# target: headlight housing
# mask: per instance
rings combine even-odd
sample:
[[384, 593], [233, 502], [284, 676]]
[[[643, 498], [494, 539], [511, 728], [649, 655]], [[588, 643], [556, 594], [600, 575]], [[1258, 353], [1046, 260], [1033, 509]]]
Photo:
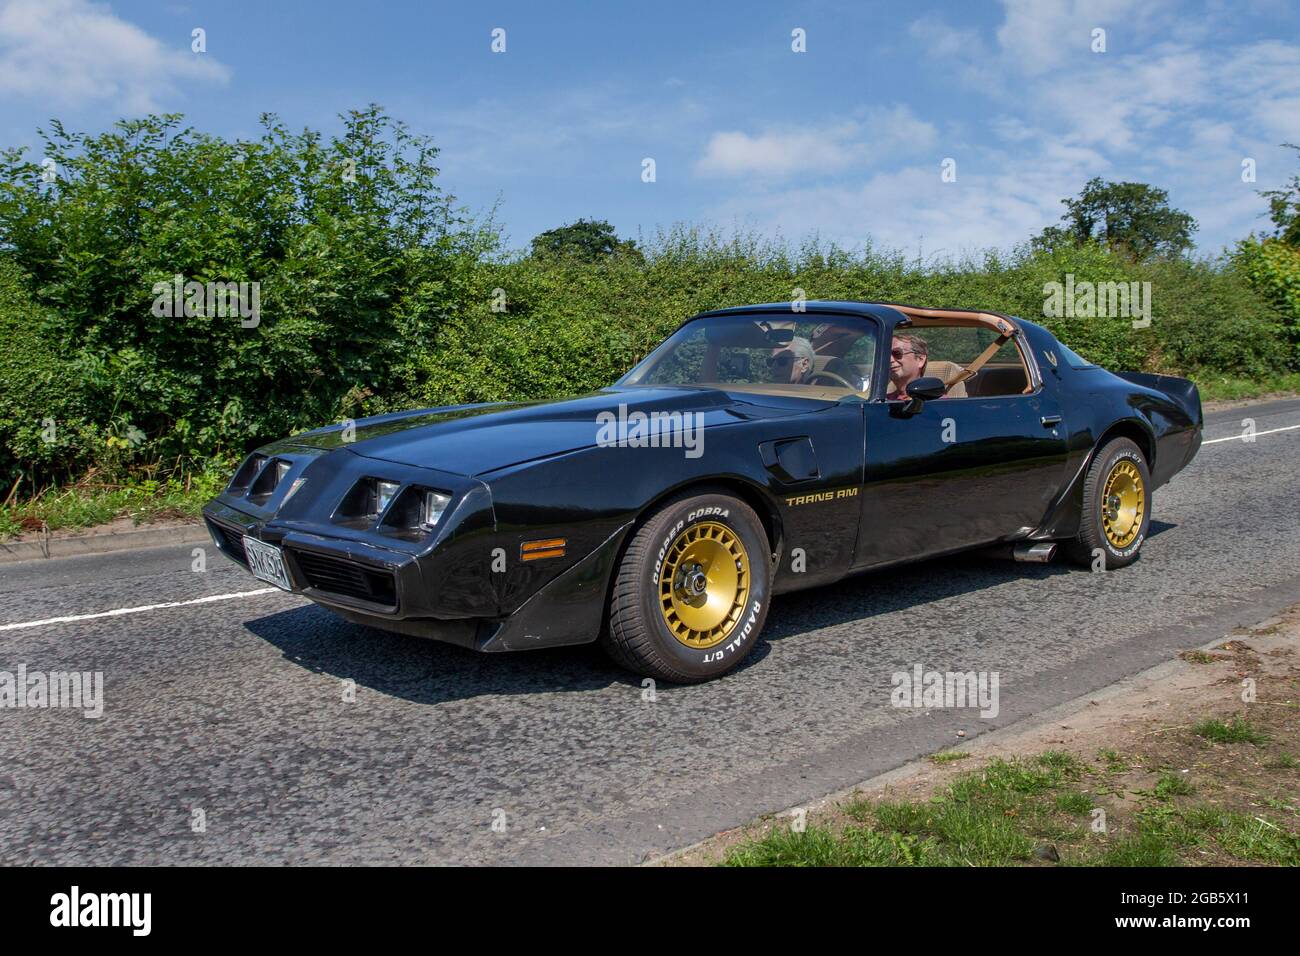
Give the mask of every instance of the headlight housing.
[[333, 521], [346, 526], [361, 529], [376, 527], [382, 533], [409, 540], [421, 540], [434, 530], [451, 502], [451, 493], [438, 489], [375, 477], [366, 477], [357, 482], [344, 498], [335, 513]]
[[421, 493], [421, 500], [419, 512], [419, 525], [422, 531], [431, 531], [435, 527], [451, 500], [451, 496], [446, 493], [429, 489], [418, 489]]
[[373, 477], [365, 477], [356, 483], [343, 499], [335, 513], [333, 521], [355, 528], [368, 528], [383, 515], [397, 495], [401, 486], [400, 482]]
[[383, 514], [401, 487], [399, 482], [376, 479], [374, 483], [374, 509], [372, 513], [376, 516]]
[[413, 541], [422, 540], [434, 531], [451, 501], [451, 493], [418, 485], [411, 485], [402, 489], [384, 515], [378, 529], [383, 533]]
[[[260, 506], [265, 505], [283, 480], [292, 471], [292, 462], [278, 457], [267, 461], [265, 456], [260, 456], [262, 462], [256, 474], [246, 486], [245, 497], [250, 503]], [[248, 460], [252, 462], [257, 456], [253, 456]], [[237, 481], [241, 475], [236, 475]], [[245, 471], [241, 467], [241, 474]]]
[[235, 495], [241, 495], [245, 493], [268, 457], [264, 454], [256, 452], [247, 457], [238, 469], [226, 488], [227, 493]]

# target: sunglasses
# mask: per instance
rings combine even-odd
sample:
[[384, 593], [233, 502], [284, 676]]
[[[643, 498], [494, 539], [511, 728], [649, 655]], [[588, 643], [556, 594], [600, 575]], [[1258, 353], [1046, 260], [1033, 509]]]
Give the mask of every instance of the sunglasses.
[[789, 352], [774, 356], [770, 356], [767, 360], [767, 364], [769, 368], [785, 365], [790, 365], [794, 362], [795, 356]]
[[893, 359], [900, 360], [906, 354], [921, 354], [916, 350], [910, 349], [893, 348], [890, 353]]

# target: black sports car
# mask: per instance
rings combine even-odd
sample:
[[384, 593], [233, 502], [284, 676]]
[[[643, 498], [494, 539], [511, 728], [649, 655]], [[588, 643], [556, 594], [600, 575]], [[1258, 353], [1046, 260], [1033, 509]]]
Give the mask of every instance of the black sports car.
[[1190, 461], [1201, 443], [1202, 411], [1196, 386], [1183, 378], [1107, 371], [1082, 359], [1039, 325], [997, 313], [862, 302], [816, 301], [745, 306], [695, 315], [614, 385], [592, 394], [560, 401], [466, 405], [396, 413], [310, 431], [264, 447], [244, 460], [224, 493], [204, 507], [205, 519], [219, 549], [262, 579], [299, 593], [355, 622], [490, 652], [600, 641], [618, 662], [644, 675], [675, 682], [707, 681], [737, 665], [755, 644], [775, 594], [834, 582], [852, 573], [973, 548], [1001, 547], [1023, 560], [1049, 561], [1056, 550], [1099, 570], [1134, 561], [1150, 526], [1152, 494]]

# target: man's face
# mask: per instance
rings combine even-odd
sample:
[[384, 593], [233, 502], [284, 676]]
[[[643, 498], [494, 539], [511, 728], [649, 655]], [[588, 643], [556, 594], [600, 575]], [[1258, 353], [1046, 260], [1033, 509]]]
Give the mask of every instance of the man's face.
[[890, 360], [890, 380], [896, 389], [903, 389], [910, 382], [920, 377], [924, 359], [914, 351], [913, 343], [897, 338], [893, 338]]
[[809, 363], [806, 357], [798, 357], [795, 352], [787, 348], [778, 348], [773, 350], [768, 360], [771, 379], [774, 383], [801, 383], [809, 370]]

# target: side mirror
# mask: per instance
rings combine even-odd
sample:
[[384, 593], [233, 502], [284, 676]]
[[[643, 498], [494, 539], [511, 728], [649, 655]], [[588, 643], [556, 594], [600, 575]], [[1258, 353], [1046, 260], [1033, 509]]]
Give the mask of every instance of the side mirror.
[[906, 388], [906, 393], [913, 401], [927, 401], [942, 398], [946, 392], [945, 384], [941, 378], [927, 376], [911, 381]]
[[920, 411], [925, 401], [933, 400], [942, 398], [947, 391], [943, 380], [937, 377], [928, 376], [914, 380], [907, 385], [905, 390], [910, 400], [905, 409], [906, 415], [914, 415]]

